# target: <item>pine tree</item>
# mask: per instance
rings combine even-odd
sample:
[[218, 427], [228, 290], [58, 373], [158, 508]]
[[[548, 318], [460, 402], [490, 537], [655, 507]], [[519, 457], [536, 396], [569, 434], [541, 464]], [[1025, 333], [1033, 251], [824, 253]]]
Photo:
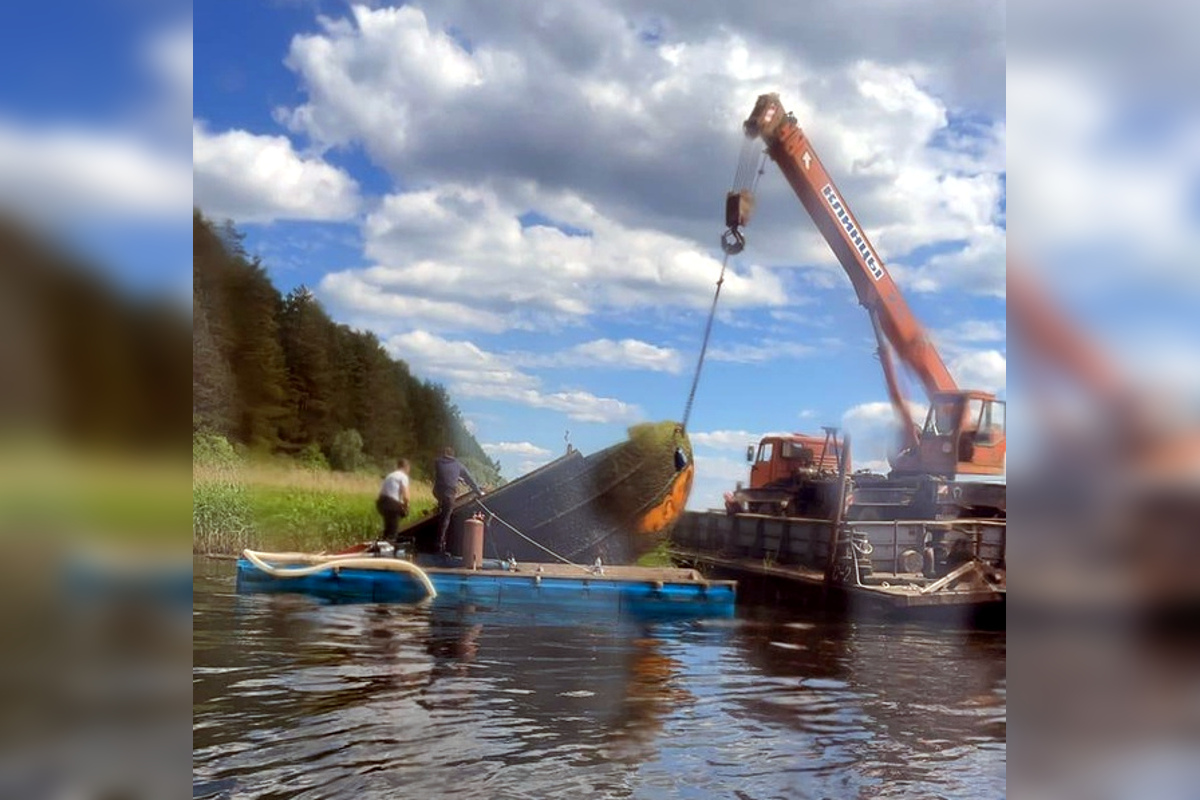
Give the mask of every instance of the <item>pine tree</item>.
[[311, 292], [301, 286], [285, 298], [275, 289], [261, 263], [245, 252], [243, 235], [230, 223], [215, 225], [194, 211], [193, 419], [213, 427], [223, 427], [234, 440], [254, 447], [297, 453], [318, 444], [327, 455], [350, 440], [361, 441], [362, 456], [380, 466], [402, 455], [412, 460], [418, 475], [427, 477], [437, 453], [448, 444], [455, 447], [485, 483], [499, 470], [464, 426], [461, 416], [443, 387], [417, 379], [402, 360], [393, 359], [374, 335], [333, 323]]
[[206, 305], [199, 295], [194, 282], [193, 295], [192, 363], [192, 405], [193, 427], [224, 434], [229, 434], [232, 417], [234, 396], [233, 377], [209, 326]]
[[316, 443], [328, 446], [338, 429], [332, 414], [335, 398], [335, 373], [330, 360], [334, 349], [334, 325], [308, 289], [302, 285], [284, 298], [280, 320], [280, 330], [288, 377], [288, 404], [290, 408], [284, 438], [295, 444]]

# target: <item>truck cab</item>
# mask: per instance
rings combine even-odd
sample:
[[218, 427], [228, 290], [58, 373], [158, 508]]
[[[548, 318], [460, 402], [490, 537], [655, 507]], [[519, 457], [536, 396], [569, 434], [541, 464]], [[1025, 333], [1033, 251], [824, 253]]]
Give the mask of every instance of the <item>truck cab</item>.
[[753, 489], [789, 484], [801, 477], [814, 477], [823, 473], [836, 474], [838, 467], [837, 450], [841, 444], [831, 438], [801, 434], [766, 436], [755, 446], [748, 448], [747, 459], [751, 464], [749, 487]]
[[828, 429], [824, 437], [797, 433], [764, 436], [758, 443], [747, 448], [747, 461], [751, 464], [749, 487], [739, 486], [737, 491], [726, 496], [726, 510], [730, 513], [754, 513], [827, 518], [836, 504], [838, 474], [841, 443], [833, 429]]

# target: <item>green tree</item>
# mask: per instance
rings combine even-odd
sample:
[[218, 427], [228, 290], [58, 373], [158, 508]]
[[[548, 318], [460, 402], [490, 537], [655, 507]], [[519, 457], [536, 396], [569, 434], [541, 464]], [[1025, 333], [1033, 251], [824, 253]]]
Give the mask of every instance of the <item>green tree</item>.
[[411, 458], [419, 475], [427, 475], [437, 453], [448, 444], [456, 449], [482, 481], [490, 482], [499, 469], [468, 431], [444, 387], [416, 378], [403, 361], [392, 357], [376, 337], [333, 322], [310, 291], [302, 286], [283, 297], [272, 284], [262, 264], [245, 251], [243, 235], [229, 222], [215, 225], [196, 210], [194, 214], [193, 425], [225, 433], [233, 442], [316, 461], [314, 447], [319, 446], [335, 468], [357, 469], [372, 461], [381, 466], [399, 456]]
[[233, 413], [234, 390], [232, 375], [208, 323], [208, 316], [205, 304], [193, 288], [192, 366], [192, 408], [194, 427], [218, 433], [228, 433]]
[[363, 451], [363, 439], [359, 432], [353, 429], [338, 431], [334, 438], [330, 450], [330, 456], [329, 461], [332, 468], [341, 471], [355, 471], [365, 466], [366, 460]]
[[309, 290], [302, 286], [287, 295], [282, 304], [280, 316], [280, 331], [288, 379], [287, 384], [289, 413], [283, 433], [285, 439], [296, 444], [329, 444], [337, 427], [332, 412], [335, 402], [335, 374], [331, 361], [334, 354], [334, 325]]

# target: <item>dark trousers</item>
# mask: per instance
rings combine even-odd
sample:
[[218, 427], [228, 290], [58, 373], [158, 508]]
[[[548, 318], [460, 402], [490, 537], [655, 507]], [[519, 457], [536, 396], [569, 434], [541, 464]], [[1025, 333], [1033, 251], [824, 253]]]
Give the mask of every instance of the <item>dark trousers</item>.
[[439, 521], [438, 534], [438, 552], [450, 552], [451, 547], [454, 543], [449, 541], [449, 536], [455, 500], [454, 496], [437, 496]]
[[399, 522], [406, 515], [406, 510], [401, 502], [384, 495], [377, 497], [376, 508], [383, 519], [383, 540], [395, 543], [398, 537]]

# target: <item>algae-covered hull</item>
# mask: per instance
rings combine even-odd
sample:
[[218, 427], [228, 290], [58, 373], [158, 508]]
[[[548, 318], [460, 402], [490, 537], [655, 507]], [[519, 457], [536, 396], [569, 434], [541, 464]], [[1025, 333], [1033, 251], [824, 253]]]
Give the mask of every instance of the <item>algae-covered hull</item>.
[[[455, 552], [464, 521], [481, 510], [487, 522], [484, 550], [486, 558], [514, 558], [520, 561], [545, 561], [557, 555], [577, 563], [592, 563], [597, 557], [610, 564], [630, 563], [659, 542], [682, 513], [692, 484], [693, 469], [690, 441], [674, 422], [634, 425], [625, 441], [588, 456], [574, 451], [479, 498], [469, 494], [459, 499], [453, 515], [450, 548]], [[428, 515], [403, 528], [402, 535], [415, 536], [419, 551], [433, 550], [437, 536], [437, 515]]]

